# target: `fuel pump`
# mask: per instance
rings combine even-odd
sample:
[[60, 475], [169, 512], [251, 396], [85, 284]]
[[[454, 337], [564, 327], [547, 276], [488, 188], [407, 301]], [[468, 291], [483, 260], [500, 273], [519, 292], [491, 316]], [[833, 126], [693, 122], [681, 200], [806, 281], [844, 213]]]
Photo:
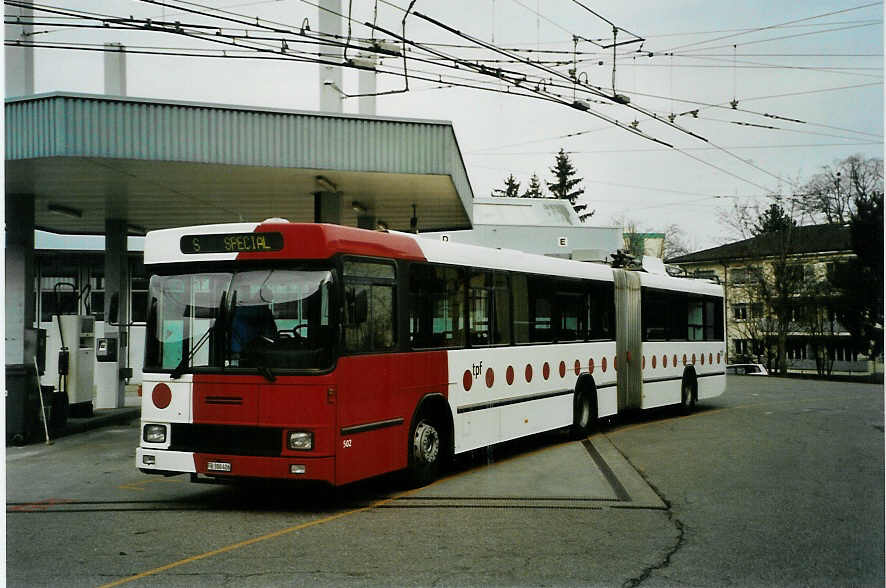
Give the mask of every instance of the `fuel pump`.
[[[69, 407], [69, 415], [91, 417], [93, 410], [94, 388], [94, 317], [87, 315], [79, 315], [80, 300], [89, 295], [90, 289], [88, 285], [78, 293], [74, 285], [66, 282], [56, 283], [53, 289], [56, 297], [56, 319], [58, 323], [60, 341], [61, 345], [58, 358], [58, 390], [65, 393]], [[62, 313], [59, 291], [63, 287], [70, 287], [74, 294], [74, 308], [67, 313]]]

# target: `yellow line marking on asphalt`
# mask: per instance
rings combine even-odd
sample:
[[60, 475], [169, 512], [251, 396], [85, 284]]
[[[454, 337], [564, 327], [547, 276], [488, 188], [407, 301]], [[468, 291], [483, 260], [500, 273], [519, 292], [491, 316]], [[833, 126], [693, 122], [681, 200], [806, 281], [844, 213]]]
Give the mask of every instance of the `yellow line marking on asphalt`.
[[149, 479], [118, 486], [118, 489], [133, 490], [142, 491], [146, 490], [145, 485], [153, 483], [182, 483], [183, 480], [175, 479], [156, 478], [158, 479]]
[[[193, 556], [106, 584], [98, 588], [111, 588], [151, 576], [190, 563], [225, 553], [257, 543], [272, 539], [315, 526], [331, 522], [347, 516], [364, 512], [380, 507], [412, 494], [466, 474], [476, 468], [472, 468], [437, 480], [423, 487], [400, 492], [387, 498], [379, 500], [369, 505], [328, 516], [323, 518], [289, 527], [201, 554]], [[502, 461], [509, 461], [517, 458], [550, 450], [572, 442], [572, 441], [532, 450], [528, 453], [512, 456]], [[147, 483], [167, 481], [162, 479], [141, 482], [120, 486], [120, 488], [136, 490], [145, 490], [141, 487], [136, 487]], [[488, 465], [496, 465], [502, 462], [495, 462]], [[167, 480], [171, 482], [177, 482], [180, 480]]]
[[402, 492], [390, 497], [375, 502], [369, 505], [282, 529], [220, 548], [215, 550], [183, 559], [131, 576], [125, 577], [113, 582], [102, 585], [98, 588], [110, 588], [144, 578], [187, 564], [218, 555], [261, 542], [276, 538], [311, 527], [327, 523], [355, 514], [365, 512], [391, 502], [399, 498], [418, 490], [418, 489]]

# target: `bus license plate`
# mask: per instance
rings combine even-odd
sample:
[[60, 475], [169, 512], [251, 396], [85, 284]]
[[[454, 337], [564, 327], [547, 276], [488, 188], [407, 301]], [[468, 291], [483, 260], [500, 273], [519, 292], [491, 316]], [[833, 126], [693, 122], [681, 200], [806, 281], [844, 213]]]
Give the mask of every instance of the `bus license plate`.
[[230, 463], [224, 462], [215, 462], [211, 461], [207, 463], [207, 470], [210, 471], [226, 472], [230, 472], [232, 468]]

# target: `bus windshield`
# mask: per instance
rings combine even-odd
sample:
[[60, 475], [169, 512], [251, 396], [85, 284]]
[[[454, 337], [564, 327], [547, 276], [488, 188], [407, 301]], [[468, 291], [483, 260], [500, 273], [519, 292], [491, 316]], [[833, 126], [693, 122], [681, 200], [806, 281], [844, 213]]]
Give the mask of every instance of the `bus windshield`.
[[145, 371], [172, 371], [174, 375], [186, 371], [216, 371], [230, 369], [286, 370], [325, 369], [332, 367], [336, 336], [331, 316], [333, 284], [333, 274], [330, 270], [264, 269], [247, 271], [199, 273], [152, 276], [149, 287], [149, 304], [146, 334]]

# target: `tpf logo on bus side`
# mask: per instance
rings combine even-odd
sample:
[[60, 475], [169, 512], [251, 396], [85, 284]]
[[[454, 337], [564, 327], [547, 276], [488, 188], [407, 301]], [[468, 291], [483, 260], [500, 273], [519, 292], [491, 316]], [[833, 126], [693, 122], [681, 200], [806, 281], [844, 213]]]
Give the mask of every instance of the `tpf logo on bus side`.
[[472, 371], [471, 369], [474, 379], [476, 380], [482, 372], [482, 361], [478, 364], [472, 364]]

